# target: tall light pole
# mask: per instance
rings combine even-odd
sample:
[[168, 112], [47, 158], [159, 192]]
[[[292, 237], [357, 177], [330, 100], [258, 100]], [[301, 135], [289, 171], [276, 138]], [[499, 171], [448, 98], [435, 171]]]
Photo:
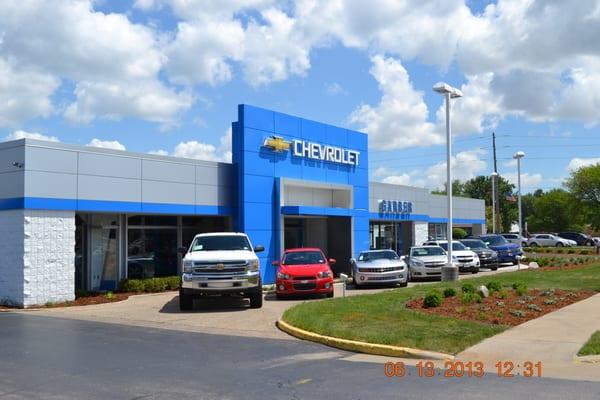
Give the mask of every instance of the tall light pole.
[[518, 174], [518, 215], [519, 221], [518, 225], [519, 231], [519, 236], [521, 237], [523, 236], [522, 231], [522, 217], [521, 184], [521, 159], [525, 156], [525, 152], [519, 151], [513, 155], [513, 158], [517, 160]]
[[498, 175], [496, 171], [491, 174], [492, 196], [492, 231], [495, 235], [496, 232], [496, 184], [495, 182]]
[[450, 100], [454, 98], [459, 98], [463, 96], [460, 90], [442, 82], [438, 82], [433, 87], [434, 91], [443, 95], [445, 99], [446, 111], [446, 131], [447, 153], [447, 178], [446, 182], [447, 202], [447, 228], [448, 252], [447, 264], [442, 269], [441, 281], [454, 281], [458, 280], [458, 267], [454, 265], [452, 253], [453, 227], [452, 198], [452, 175], [451, 166], [452, 144], [451, 135], [450, 112]]

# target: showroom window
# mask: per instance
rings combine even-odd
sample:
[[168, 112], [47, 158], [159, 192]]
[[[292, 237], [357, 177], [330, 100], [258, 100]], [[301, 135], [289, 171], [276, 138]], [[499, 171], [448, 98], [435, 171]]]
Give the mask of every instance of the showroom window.
[[445, 223], [430, 223], [429, 226], [429, 240], [446, 240], [447, 234], [446, 236], [447, 224]]
[[176, 216], [141, 216], [137, 215], [128, 217], [127, 244], [127, 276], [131, 279], [140, 279], [156, 277], [173, 276], [178, 274], [178, 229]]

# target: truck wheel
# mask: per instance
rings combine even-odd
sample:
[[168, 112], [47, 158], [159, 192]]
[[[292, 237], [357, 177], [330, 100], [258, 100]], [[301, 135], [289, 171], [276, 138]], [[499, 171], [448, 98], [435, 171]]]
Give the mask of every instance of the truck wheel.
[[261, 308], [263, 303], [263, 299], [262, 288], [257, 292], [253, 293], [249, 296], [250, 304], [250, 308]]
[[188, 311], [193, 309], [193, 298], [191, 295], [187, 295], [183, 293], [184, 292], [180, 290], [179, 295], [179, 305], [180, 311]]

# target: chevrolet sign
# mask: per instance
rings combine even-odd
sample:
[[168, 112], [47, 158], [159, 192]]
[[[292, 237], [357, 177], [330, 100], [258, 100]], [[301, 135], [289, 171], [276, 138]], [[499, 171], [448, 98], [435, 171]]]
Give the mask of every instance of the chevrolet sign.
[[270, 136], [264, 140], [263, 145], [265, 147], [267, 147], [271, 149], [276, 152], [284, 152], [289, 150], [290, 146], [290, 142], [283, 139], [282, 137], [278, 136]]
[[291, 142], [286, 140], [282, 137], [273, 135], [264, 139], [263, 146], [271, 149], [276, 152], [286, 152], [291, 148], [293, 157], [301, 157], [321, 161], [326, 161], [341, 164], [358, 166], [360, 152], [330, 145], [326, 145], [297, 139], [292, 140]]

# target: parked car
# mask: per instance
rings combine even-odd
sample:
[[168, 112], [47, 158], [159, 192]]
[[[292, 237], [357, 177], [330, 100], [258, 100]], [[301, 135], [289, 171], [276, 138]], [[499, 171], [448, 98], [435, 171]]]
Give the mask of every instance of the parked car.
[[408, 265], [408, 276], [409, 282], [415, 278], [441, 277], [441, 269], [447, 262], [447, 253], [442, 247], [435, 245], [433, 246], [417, 246], [410, 249], [408, 257], [406, 260]]
[[357, 289], [368, 284], [399, 284], [402, 286], [406, 286], [408, 282], [408, 273], [407, 266], [404, 260], [400, 258], [394, 250], [371, 250], [361, 252], [357, 259], [351, 259], [352, 273], [354, 285]]
[[499, 235], [503, 236], [509, 243], [517, 244], [521, 247], [527, 246], [527, 238], [526, 238], [522, 236], [517, 233], [503, 233]]
[[576, 246], [577, 244], [574, 240], [565, 239], [553, 234], [534, 234], [528, 241], [528, 246], [533, 247], [551, 247]]
[[260, 276], [260, 264], [256, 253], [264, 251], [264, 247], [259, 245], [253, 248], [247, 235], [243, 233], [203, 233], [195, 236], [189, 249], [179, 248], [180, 252], [185, 253], [183, 260], [183, 270], [181, 287], [179, 291], [179, 305], [181, 310], [189, 310], [193, 308], [193, 300], [204, 296], [215, 295], [236, 295], [249, 298], [251, 308], [262, 308], [263, 299], [262, 286]]
[[289, 249], [285, 251], [280, 261], [274, 261], [272, 264], [278, 267], [276, 278], [276, 296], [281, 299], [288, 295], [301, 294], [324, 294], [328, 297], [333, 297], [333, 273], [329, 264], [335, 264], [336, 260], [332, 258], [328, 260], [320, 249], [316, 248], [298, 248], [296, 249]]
[[576, 232], [562, 232], [557, 235], [562, 238], [575, 241], [577, 246], [594, 246], [595, 242], [593, 238], [585, 234]]
[[469, 249], [473, 251], [478, 255], [480, 262], [480, 268], [488, 268], [494, 271], [498, 269], [499, 260], [497, 252], [489, 248], [482, 240], [478, 239], [464, 239], [459, 241]]
[[519, 258], [523, 253], [521, 247], [515, 244], [509, 242], [502, 236], [498, 234], [486, 234], [468, 238], [473, 238], [482, 240], [488, 247], [496, 252], [498, 256], [498, 260], [499, 264], [506, 263], [510, 263], [517, 266], [519, 262]]
[[[468, 249], [459, 241], [452, 241], [452, 253], [455, 258], [456, 256], [456, 262], [461, 272], [471, 272], [475, 274], [479, 272], [480, 262], [478, 255], [475, 252]], [[448, 240], [437, 240], [435, 241], [429, 241], [424, 243], [423, 245], [437, 245], [441, 247], [446, 251], [448, 251]]]

